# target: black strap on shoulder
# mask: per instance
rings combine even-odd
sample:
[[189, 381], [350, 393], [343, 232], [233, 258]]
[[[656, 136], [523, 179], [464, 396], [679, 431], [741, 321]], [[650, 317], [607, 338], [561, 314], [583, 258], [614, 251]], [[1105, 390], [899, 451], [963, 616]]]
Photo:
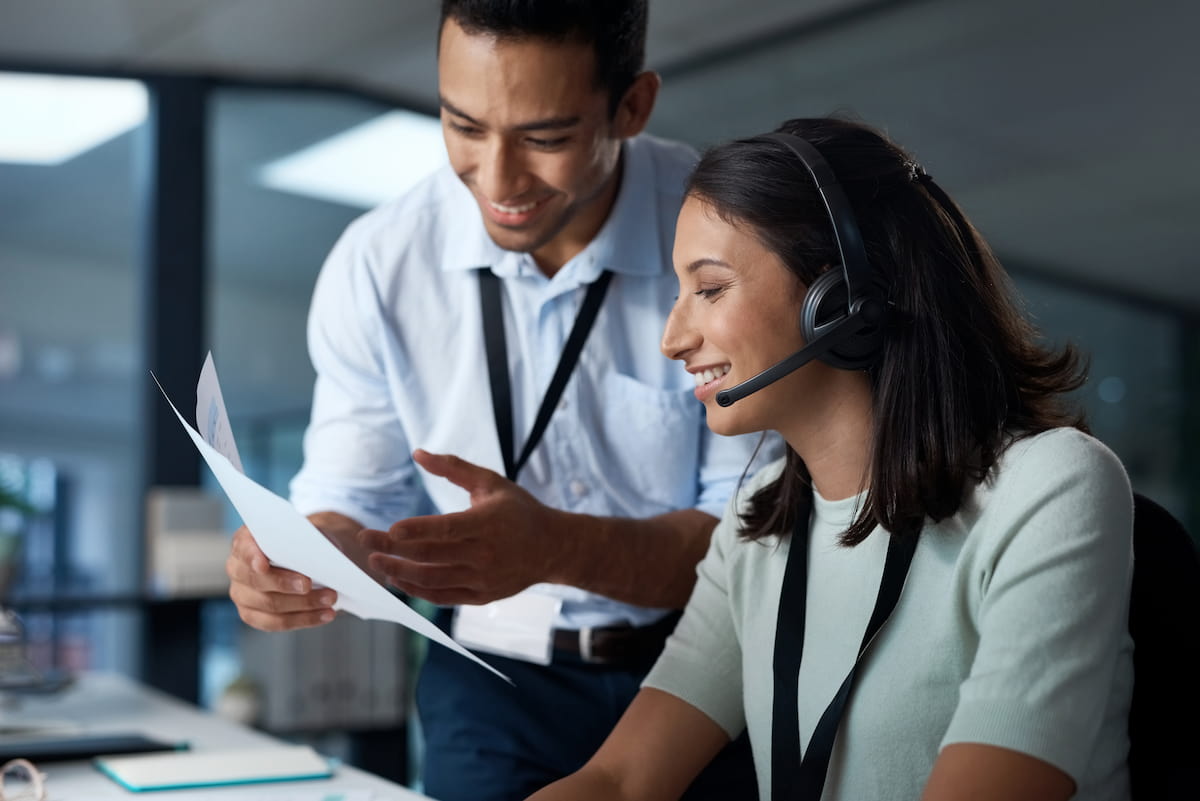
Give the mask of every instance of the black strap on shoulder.
[[879, 591], [854, 664], [818, 722], [801, 759], [800, 753], [798, 710], [798, 675], [802, 657], [806, 611], [808, 532], [811, 503], [808, 499], [796, 520], [781, 589], [773, 662], [774, 684], [772, 731], [772, 801], [819, 801], [825, 782], [837, 731], [854, 684], [857, 669], [870, 645], [898, 603], [917, 543], [917, 536], [890, 537]]
[[606, 270], [589, 286], [554, 373], [538, 411], [531, 431], [519, 456], [514, 460], [513, 416], [511, 388], [508, 370], [506, 339], [503, 317], [500, 280], [489, 268], [479, 270], [480, 296], [485, 345], [495, 421], [506, 477], [514, 481], [541, 438], [574, 368], [593, 325], [613, 274]]

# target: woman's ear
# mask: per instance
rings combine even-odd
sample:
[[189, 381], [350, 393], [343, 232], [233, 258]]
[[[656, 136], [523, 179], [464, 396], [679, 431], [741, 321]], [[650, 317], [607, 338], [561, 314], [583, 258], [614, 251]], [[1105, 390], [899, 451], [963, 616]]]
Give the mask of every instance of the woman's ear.
[[620, 138], [627, 138], [639, 134], [647, 123], [654, 106], [661, 83], [661, 79], [658, 74], [651, 71], [644, 71], [637, 76], [621, 98], [614, 115], [615, 134]]

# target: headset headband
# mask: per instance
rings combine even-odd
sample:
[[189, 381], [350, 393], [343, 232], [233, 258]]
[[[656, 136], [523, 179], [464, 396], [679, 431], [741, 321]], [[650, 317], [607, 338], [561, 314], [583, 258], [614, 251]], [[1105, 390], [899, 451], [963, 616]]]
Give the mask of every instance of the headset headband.
[[801, 137], [781, 132], [772, 132], [761, 137], [783, 144], [795, 154], [811, 176], [823, 201], [832, 224], [847, 288], [847, 308], [853, 310], [855, 302], [871, 294], [871, 271], [860, 231], [852, 208], [830, 166], [814, 145]]

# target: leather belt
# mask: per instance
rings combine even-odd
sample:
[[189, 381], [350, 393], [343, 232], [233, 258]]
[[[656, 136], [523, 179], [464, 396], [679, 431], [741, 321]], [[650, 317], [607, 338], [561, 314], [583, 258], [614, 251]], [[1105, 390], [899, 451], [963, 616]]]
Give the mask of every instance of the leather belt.
[[679, 619], [680, 613], [676, 612], [651, 625], [638, 627], [626, 625], [572, 629], [555, 629], [553, 633], [553, 649], [558, 654], [567, 654], [585, 663], [618, 667], [647, 667], [656, 659]]

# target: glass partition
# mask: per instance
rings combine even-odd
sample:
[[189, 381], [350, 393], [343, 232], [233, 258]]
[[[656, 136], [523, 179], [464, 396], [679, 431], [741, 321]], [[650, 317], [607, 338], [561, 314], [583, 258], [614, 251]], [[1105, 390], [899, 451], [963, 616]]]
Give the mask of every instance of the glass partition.
[[[139, 406], [146, 379], [141, 356], [142, 292], [139, 285], [141, 207], [138, 198], [136, 167], [145, 131], [147, 92], [138, 81], [0, 73], [0, 108], [6, 109], [0, 131], [0, 521], [2, 601], [22, 613], [39, 666], [134, 671], [140, 653], [135, 618], [128, 612], [103, 613], [104, 603], [131, 596], [141, 590], [140, 459], [143, 445]], [[61, 600], [74, 595], [100, 599], [95, 615]]]
[[1089, 359], [1089, 380], [1077, 393], [1094, 435], [1106, 443], [1122, 460], [1135, 490], [1152, 497], [1183, 521], [1190, 520], [1192, 506], [1186, 480], [1185, 462], [1197, 459], [1184, 437], [1185, 415], [1183, 344], [1186, 328], [1182, 317], [1169, 311], [1116, 297], [1087, 291], [1021, 274], [1015, 280], [1025, 299], [1027, 308], [1048, 340], [1055, 343], [1074, 342]]

